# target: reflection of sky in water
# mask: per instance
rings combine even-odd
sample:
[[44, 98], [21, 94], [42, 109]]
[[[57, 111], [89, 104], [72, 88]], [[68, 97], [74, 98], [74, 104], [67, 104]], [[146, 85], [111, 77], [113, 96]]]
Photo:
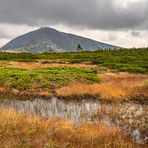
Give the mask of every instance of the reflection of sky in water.
[[53, 117], [69, 118], [73, 120], [73, 121], [77, 121], [81, 120], [84, 121], [91, 120], [91, 114], [95, 111], [97, 110], [97, 105], [98, 107], [99, 101], [97, 100], [91, 100], [73, 101], [69, 101], [58, 99], [54, 97], [50, 100], [38, 99], [31, 100], [33, 101], [27, 100], [28, 101], [16, 100], [4, 100], [0, 102], [0, 106], [3, 107], [7, 108], [8, 107], [12, 107], [16, 109], [18, 111], [27, 113], [31, 113], [46, 117]]

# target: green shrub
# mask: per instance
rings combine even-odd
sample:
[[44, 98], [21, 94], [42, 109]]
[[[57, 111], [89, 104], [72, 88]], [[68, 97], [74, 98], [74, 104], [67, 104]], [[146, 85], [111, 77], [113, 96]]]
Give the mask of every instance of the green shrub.
[[69, 82], [73, 80], [81, 80], [86, 81], [84, 80], [95, 82], [99, 82], [100, 79], [98, 77], [96, 72], [95, 71], [82, 68], [64, 67], [52, 67], [48, 68], [40, 68], [31, 70], [19, 69], [13, 69], [9, 68], [5, 69], [0, 69], [0, 86], [3, 86], [15, 88], [22, 90], [24, 90], [30, 87], [35, 87], [42, 88], [46, 87], [50, 88], [59, 87], [63, 85], [65, 85]]

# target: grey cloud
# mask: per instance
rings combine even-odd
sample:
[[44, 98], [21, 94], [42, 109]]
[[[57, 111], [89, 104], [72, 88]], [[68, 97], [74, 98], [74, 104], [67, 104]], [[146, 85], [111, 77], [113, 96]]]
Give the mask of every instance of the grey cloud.
[[11, 36], [10, 35], [0, 30], [0, 39], [7, 39]]
[[140, 31], [133, 31], [132, 30], [131, 35], [135, 37], [139, 37], [141, 35]]
[[141, 1], [134, 3], [129, 4], [127, 8], [123, 9], [117, 7], [113, 4], [114, 0], [0, 0], [0, 22], [3, 23], [25, 24], [30, 25], [42, 25], [65, 24], [71, 26], [81, 26], [94, 29], [105, 29], [109, 30], [126, 29], [146, 29], [148, 26], [148, 1], [146, 0], [142, 2]]

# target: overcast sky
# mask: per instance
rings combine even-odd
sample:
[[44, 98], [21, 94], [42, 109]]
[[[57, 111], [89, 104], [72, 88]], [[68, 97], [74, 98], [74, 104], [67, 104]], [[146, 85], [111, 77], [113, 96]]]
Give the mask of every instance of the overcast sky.
[[124, 47], [144, 47], [148, 46], [148, 0], [0, 0], [0, 47], [15, 37], [36, 29], [43, 26], [47, 26], [55, 28], [61, 31], [68, 32], [87, 37], [100, 41]]

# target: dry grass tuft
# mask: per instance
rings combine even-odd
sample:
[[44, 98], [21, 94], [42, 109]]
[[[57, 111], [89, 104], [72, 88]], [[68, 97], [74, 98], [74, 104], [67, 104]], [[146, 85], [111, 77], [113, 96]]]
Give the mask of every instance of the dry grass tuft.
[[69, 85], [59, 89], [56, 90], [58, 96], [62, 96], [66, 97], [71, 96], [81, 96], [85, 95], [100, 96], [101, 99], [108, 100], [115, 100], [113, 101], [122, 100], [127, 100], [138, 96], [142, 96], [144, 98], [148, 98], [148, 88], [147, 88], [145, 83], [147, 82], [148, 78], [148, 76], [140, 74], [119, 73], [115, 74], [116, 73], [106, 73], [101, 75], [102, 79], [102, 82], [99, 84], [88, 84], [84, 83], [74, 82]]
[[9, 94], [21, 96], [25, 96], [29, 95], [33, 97], [34, 96], [39, 96], [50, 97], [52, 94], [50, 89], [48, 88], [35, 88], [31, 87], [33, 88], [29, 88], [26, 90], [20, 90], [13, 88], [0, 87], [0, 93], [3, 94], [8, 94], [9, 96]]
[[82, 123], [75, 127], [74, 127], [70, 121], [66, 121], [62, 120], [49, 118], [50, 119], [44, 119], [36, 116], [26, 115], [22, 113], [16, 113], [14, 110], [10, 109], [1, 109], [0, 112], [0, 141], [1, 147], [5, 147], [3, 148], [10, 147], [16, 147], [14, 148], [21, 147], [30, 147], [34, 148], [51, 147], [64, 147], [62, 148], [71, 147], [79, 147], [83, 148], [88, 147], [94, 148], [92, 147], [108, 147], [106, 146], [118, 148], [125, 147], [134, 147], [132, 146], [138, 147], [138, 145], [135, 145], [124, 135], [122, 130], [118, 127], [112, 127], [108, 125], [104, 124], [98, 124], [88, 123], [82, 124]]

